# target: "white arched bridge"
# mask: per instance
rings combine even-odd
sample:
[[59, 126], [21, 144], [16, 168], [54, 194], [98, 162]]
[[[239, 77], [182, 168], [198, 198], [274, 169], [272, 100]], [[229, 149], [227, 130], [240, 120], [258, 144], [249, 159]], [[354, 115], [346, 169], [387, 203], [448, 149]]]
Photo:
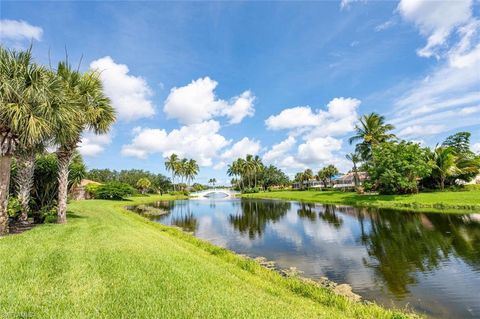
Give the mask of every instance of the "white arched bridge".
[[235, 196], [240, 193], [236, 191], [231, 189], [225, 188], [220, 188], [216, 189], [209, 189], [197, 192], [196, 192], [189, 194], [193, 197], [200, 198], [206, 198], [214, 196], [218, 194], [220, 195], [224, 195], [226, 197], [235, 197]]

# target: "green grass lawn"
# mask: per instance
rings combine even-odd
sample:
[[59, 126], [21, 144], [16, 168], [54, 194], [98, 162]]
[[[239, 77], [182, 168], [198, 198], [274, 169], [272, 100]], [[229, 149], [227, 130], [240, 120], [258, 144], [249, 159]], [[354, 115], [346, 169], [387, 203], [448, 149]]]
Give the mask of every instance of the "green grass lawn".
[[386, 310], [374, 305], [356, 304], [333, 294], [328, 290], [307, 284], [296, 278], [287, 279], [248, 260], [175, 229], [151, 222], [131, 212], [124, 210], [123, 206], [161, 199], [172, 199], [168, 196], [136, 197], [130, 202], [92, 200], [72, 202], [69, 206], [68, 225], [50, 224], [39, 226], [23, 234], [0, 238], [0, 318], [229, 318], [404, 318], [406, 314]]
[[328, 204], [341, 204], [372, 207], [394, 208], [424, 211], [434, 211], [454, 213], [455, 212], [472, 212], [472, 210], [480, 211], [480, 189], [470, 189], [472, 190], [422, 193], [411, 195], [360, 195], [353, 192], [327, 191], [276, 191], [242, 195], [243, 197], [252, 198], [270, 198], [311, 202], [316, 202]]

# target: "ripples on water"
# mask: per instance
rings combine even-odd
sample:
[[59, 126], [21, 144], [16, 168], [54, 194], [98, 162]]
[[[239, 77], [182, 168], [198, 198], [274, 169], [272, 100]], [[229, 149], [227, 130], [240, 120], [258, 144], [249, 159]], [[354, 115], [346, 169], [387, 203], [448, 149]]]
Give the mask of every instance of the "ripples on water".
[[314, 278], [325, 276], [337, 282], [351, 284], [355, 292], [386, 306], [409, 307], [433, 317], [446, 318], [480, 318], [480, 214], [437, 214], [398, 212], [393, 210], [363, 209], [346, 206], [311, 204], [273, 200], [221, 199], [212, 200], [185, 200], [170, 202], [159, 202], [151, 205], [168, 212], [164, 215], [148, 217], [163, 224], [177, 226], [217, 245], [251, 256], [262, 256], [275, 261], [282, 267], [296, 267], [304, 272], [304, 276]]

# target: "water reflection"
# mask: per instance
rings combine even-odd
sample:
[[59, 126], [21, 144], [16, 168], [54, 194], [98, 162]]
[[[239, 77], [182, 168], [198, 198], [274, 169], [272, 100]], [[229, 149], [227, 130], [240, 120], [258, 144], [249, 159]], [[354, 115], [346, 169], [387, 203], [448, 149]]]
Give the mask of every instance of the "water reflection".
[[238, 252], [253, 255], [260, 255], [279, 262], [284, 267], [294, 266], [304, 271], [305, 275], [315, 278], [326, 275], [336, 281], [352, 283], [354, 290], [369, 298], [389, 306], [403, 307], [408, 304], [418, 310], [437, 317], [470, 318], [480, 317], [480, 306], [478, 302], [480, 291], [480, 214], [422, 214], [373, 209], [362, 209], [353, 207], [264, 200], [227, 200], [159, 202], [154, 207], [167, 210], [167, 214], [150, 218], [169, 225], [176, 225], [200, 237]]
[[229, 215], [229, 220], [233, 227], [241, 233], [248, 233], [249, 239], [254, 239], [258, 236], [261, 237], [266, 227], [267, 223], [271, 222], [274, 223], [282, 218], [291, 207], [291, 202], [275, 201], [240, 201], [240, 208], [234, 213]]

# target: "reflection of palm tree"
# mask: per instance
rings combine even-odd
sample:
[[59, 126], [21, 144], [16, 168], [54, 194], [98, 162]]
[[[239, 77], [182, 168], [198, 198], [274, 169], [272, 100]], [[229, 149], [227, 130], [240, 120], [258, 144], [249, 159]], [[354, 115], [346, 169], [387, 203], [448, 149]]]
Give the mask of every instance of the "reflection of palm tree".
[[315, 204], [307, 203], [302, 203], [301, 202], [300, 207], [297, 211], [297, 215], [301, 218], [305, 218], [313, 222], [314, 221], [317, 219], [317, 214], [314, 209], [315, 208]]
[[337, 215], [337, 214], [335, 210], [336, 209], [335, 205], [329, 205], [325, 204], [324, 206], [323, 204], [323, 211], [319, 213], [319, 217], [323, 220], [332, 225], [337, 229], [341, 228], [341, 227], [343, 223], [343, 219]]
[[280, 220], [287, 212], [291, 207], [291, 202], [270, 201], [248, 200], [241, 200], [240, 205], [241, 212], [237, 214], [229, 216], [229, 220], [233, 227], [241, 233], [247, 233], [251, 239], [262, 236], [266, 226], [270, 222], [274, 222]]
[[181, 228], [185, 231], [190, 232], [194, 232], [197, 230], [198, 226], [198, 221], [197, 219], [192, 212], [188, 212], [186, 213], [181, 213], [172, 218], [171, 223]]

